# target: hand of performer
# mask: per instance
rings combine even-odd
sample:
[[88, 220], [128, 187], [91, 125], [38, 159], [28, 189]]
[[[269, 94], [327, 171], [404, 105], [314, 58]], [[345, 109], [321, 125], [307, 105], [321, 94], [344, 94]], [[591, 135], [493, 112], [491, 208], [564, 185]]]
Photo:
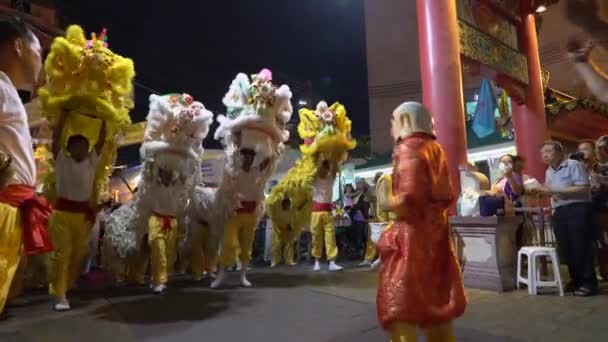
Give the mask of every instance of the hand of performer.
[[104, 147], [107, 133], [106, 121], [104, 120], [102, 123], [99, 134], [97, 144], [95, 145], [95, 149], [98, 155], [101, 155], [103, 148]]
[[589, 57], [591, 52], [596, 45], [592, 42], [583, 40], [579, 38], [575, 37], [571, 37], [567, 43], [566, 48], [571, 59], [576, 63], [586, 63], [589, 61]]
[[59, 118], [56, 125], [55, 126], [53, 133], [52, 151], [54, 158], [57, 158], [57, 156], [60, 150], [61, 146], [61, 134], [65, 125], [66, 117], [67, 119], [68, 111], [66, 110], [62, 110], [59, 116]]

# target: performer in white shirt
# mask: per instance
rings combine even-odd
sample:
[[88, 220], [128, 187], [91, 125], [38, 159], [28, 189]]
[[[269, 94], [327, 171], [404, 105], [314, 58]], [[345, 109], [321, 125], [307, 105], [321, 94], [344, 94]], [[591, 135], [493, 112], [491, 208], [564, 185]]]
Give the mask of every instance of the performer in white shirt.
[[0, 264], [6, 265], [0, 269], [0, 313], [2, 311], [21, 256], [22, 251], [29, 255], [48, 252], [53, 248], [47, 230], [47, 220], [52, 211], [47, 201], [35, 195], [36, 170], [32, 142], [25, 109], [16, 89], [33, 91], [38, 79], [42, 65], [40, 43], [27, 24], [16, 18], [1, 16], [0, 21], [0, 151], [11, 157], [13, 175], [4, 188], [0, 192], [0, 202], [19, 210], [7, 210], [2, 212], [2, 224], [0, 224]]
[[55, 159], [56, 195], [55, 210], [50, 221], [50, 227], [55, 248], [51, 256], [49, 276], [49, 292], [54, 300], [54, 310], [59, 311], [71, 310], [66, 296], [67, 290], [76, 283], [84, 267], [89, 250], [88, 245], [90, 233], [96, 217], [96, 210], [91, 207], [90, 200], [92, 194], [96, 170], [105, 141], [106, 131], [105, 120], [102, 124], [96, 144], [92, 150], [89, 149], [89, 142], [84, 136], [74, 135], [69, 137], [65, 151], [61, 147], [61, 136], [67, 116], [64, 112], [55, 128], [53, 140], [53, 152]]
[[329, 162], [326, 161], [321, 164], [317, 173], [313, 191], [312, 204], [311, 224], [312, 242], [312, 255], [315, 259], [314, 271], [321, 271], [320, 260], [323, 254], [323, 246], [325, 250], [329, 264], [329, 271], [341, 271], [343, 268], [334, 262], [338, 254], [338, 249], [336, 244], [335, 227], [333, 220], [331, 202], [332, 204], [333, 186], [335, 179], [335, 174], [331, 172]]

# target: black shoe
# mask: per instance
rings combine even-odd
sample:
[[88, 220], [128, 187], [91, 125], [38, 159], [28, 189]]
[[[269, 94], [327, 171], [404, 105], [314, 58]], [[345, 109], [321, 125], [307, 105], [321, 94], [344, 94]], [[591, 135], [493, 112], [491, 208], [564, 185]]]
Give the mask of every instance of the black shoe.
[[583, 286], [574, 291], [574, 296], [585, 297], [593, 296], [597, 295], [598, 292], [596, 288], [592, 288], [584, 286]]
[[579, 287], [575, 283], [571, 281], [565, 287], [564, 291], [568, 293], [572, 293], [576, 291]]

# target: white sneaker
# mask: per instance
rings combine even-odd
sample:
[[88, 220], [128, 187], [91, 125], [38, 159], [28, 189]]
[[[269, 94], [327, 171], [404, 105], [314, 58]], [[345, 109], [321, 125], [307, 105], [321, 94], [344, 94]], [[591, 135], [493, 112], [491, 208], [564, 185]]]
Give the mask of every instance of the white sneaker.
[[236, 271], [241, 271], [243, 267], [242, 263], [241, 262], [237, 262], [236, 267]]
[[219, 288], [222, 284], [224, 281], [226, 277], [226, 272], [225, 268], [222, 267], [218, 269], [218, 271], [215, 280], [211, 283], [210, 288], [215, 289]]
[[53, 307], [54, 310], [59, 312], [63, 312], [71, 310], [71, 307], [69, 302], [66, 297], [62, 297], [57, 299], [56, 300]]
[[371, 270], [377, 270], [381, 265], [381, 261], [379, 258], [373, 262], [370, 267]]
[[252, 286], [251, 282], [247, 280], [247, 273], [249, 269], [248, 264], [249, 263], [244, 263], [241, 272], [240, 277], [241, 283], [243, 287], [248, 288]]
[[358, 264], [359, 267], [367, 267], [372, 265], [372, 262], [368, 260], [365, 260]]
[[272, 268], [276, 268], [277, 266], [277, 264], [275, 263], [273, 263], [269, 266]]
[[153, 291], [156, 294], [161, 294], [166, 290], [167, 286], [164, 284], [161, 284], [154, 286]]
[[320, 263], [319, 261], [315, 261], [314, 267], [313, 270], [315, 272], [317, 272], [321, 270]]
[[329, 271], [340, 271], [344, 268], [338, 265], [332, 260], [329, 264]]

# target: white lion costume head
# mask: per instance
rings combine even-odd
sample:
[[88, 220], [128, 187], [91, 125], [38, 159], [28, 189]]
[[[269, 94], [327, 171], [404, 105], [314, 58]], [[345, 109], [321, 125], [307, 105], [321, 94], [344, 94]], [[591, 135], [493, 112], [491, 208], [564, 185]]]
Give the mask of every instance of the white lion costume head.
[[162, 205], [164, 209], [170, 208], [179, 219], [195, 186], [201, 182], [201, 156], [203, 151], [202, 142], [207, 135], [213, 116], [201, 103], [196, 101], [189, 94], [170, 94], [162, 96], [152, 95], [150, 99], [150, 108], [143, 142], [140, 151], [143, 162], [141, 179], [133, 201], [129, 206], [125, 206], [112, 214], [109, 225], [111, 229], [110, 238], [115, 249], [121, 257], [138, 248], [147, 227], [147, 220], [154, 209], [154, 205]]
[[[250, 169], [258, 167], [265, 169], [271, 159], [289, 138], [289, 132], [287, 126], [293, 111], [291, 101], [292, 93], [287, 85], [283, 85], [277, 88], [272, 82], [272, 74], [268, 69], [264, 69], [259, 73], [250, 78], [242, 72], [236, 76], [223, 100], [227, 110], [226, 116], [218, 116], [219, 126], [215, 133], [215, 138], [224, 142], [228, 153], [238, 152], [237, 159], [240, 163], [235, 166], [248, 173]], [[234, 145], [234, 151], [230, 151], [230, 144]]]

